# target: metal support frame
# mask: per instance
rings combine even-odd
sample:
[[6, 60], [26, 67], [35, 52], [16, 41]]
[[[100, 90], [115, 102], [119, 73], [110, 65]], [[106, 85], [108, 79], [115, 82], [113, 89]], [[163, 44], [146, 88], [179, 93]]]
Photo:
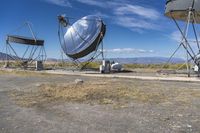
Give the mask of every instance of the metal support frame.
[[[200, 55], [200, 47], [198, 38], [196, 28], [195, 26], [196, 22], [195, 15], [195, 11], [192, 6], [188, 9], [188, 13], [187, 20], [186, 20], [184, 29], [182, 30], [176, 19], [174, 18], [172, 14], [171, 13], [171, 18], [172, 18], [179, 31], [181, 34], [182, 38], [180, 43], [178, 47], [173, 53], [170, 57], [166, 64], [168, 64], [171, 60], [173, 57], [181, 47], [182, 45], [186, 52], [186, 62], [188, 77], [190, 77], [191, 70], [190, 69], [190, 65], [191, 59], [200, 69], [200, 62], [198, 62], [196, 61], [196, 57], [199, 53]], [[195, 40], [196, 44], [197, 42], [198, 53], [195, 53], [195, 52], [191, 46], [191, 45], [188, 40], [188, 34], [190, 25], [192, 25], [192, 27], [195, 37], [196, 42]]]
[[[31, 65], [34, 61], [38, 60], [39, 61], [45, 61], [47, 56], [44, 46], [38, 46], [30, 45], [26, 45], [26, 48], [21, 58], [17, 53], [17, 52], [11, 44], [12, 43], [8, 41], [10, 40], [6, 40], [6, 45], [5, 43], [6, 51], [6, 56], [5, 67], [9, 67], [10, 58], [18, 63], [24, 68], [28, 67], [23, 65], [27, 64], [28, 66]], [[16, 30], [16, 31], [20, 30], [22, 27], [27, 26], [31, 34], [35, 41], [36, 43], [37, 39], [32, 29], [31, 25], [27, 22], [26, 22], [21, 26]], [[34, 55], [36, 54], [37, 51], [38, 53], [38, 55]], [[9, 54], [9, 59], [8, 57]], [[27, 59], [26, 57], [27, 55]]]

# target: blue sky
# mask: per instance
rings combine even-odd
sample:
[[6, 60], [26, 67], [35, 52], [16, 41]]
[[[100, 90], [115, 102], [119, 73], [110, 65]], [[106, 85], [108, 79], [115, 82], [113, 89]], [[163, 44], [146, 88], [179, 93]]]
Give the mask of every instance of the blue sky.
[[[178, 45], [177, 43], [178, 33], [173, 21], [164, 16], [165, 0], [1, 0], [0, 9], [0, 49], [2, 49], [5, 43], [5, 38], [8, 33], [13, 33], [14, 30], [26, 21], [31, 22], [34, 30], [38, 38], [41, 38], [45, 40], [45, 46], [48, 58], [60, 58], [60, 48], [57, 33], [58, 24], [57, 21], [57, 15], [61, 14], [78, 19], [84, 16], [93, 14], [102, 17], [107, 26], [107, 32], [104, 41], [104, 46], [106, 50], [106, 57], [150, 57], [159, 56], [168, 57]], [[183, 53], [181, 52], [176, 55], [178, 57], [182, 57]], [[73, 22], [76, 20], [71, 20], [69, 21]]]

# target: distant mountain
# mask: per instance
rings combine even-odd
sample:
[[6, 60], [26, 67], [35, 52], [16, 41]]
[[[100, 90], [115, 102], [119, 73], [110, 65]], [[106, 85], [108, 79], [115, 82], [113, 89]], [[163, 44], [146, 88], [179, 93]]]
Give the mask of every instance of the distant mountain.
[[[160, 64], [165, 63], [170, 59], [166, 57], [137, 57], [135, 58], [109, 58], [108, 60], [121, 63], [122, 64]], [[172, 63], [183, 63], [186, 61], [180, 58], [174, 58], [169, 62]], [[47, 61], [61, 61], [61, 59], [49, 58], [48, 57]], [[65, 61], [70, 62], [72, 61], [69, 59], [65, 59]], [[84, 61], [84, 59], [80, 60], [83, 61]], [[97, 61], [99, 61], [98, 59]]]
[[0, 52], [0, 60], [5, 60], [6, 58], [6, 54], [7, 56], [8, 59], [12, 59], [12, 57], [11, 56], [4, 53]]
[[[5, 53], [0, 52], [0, 60], [6, 60], [6, 58], [10, 59], [9, 60], [19, 59], [21, 59], [13, 55], [9, 55]], [[6, 56], [7, 56], [8, 57], [6, 57]]]
[[61, 59], [49, 58], [47, 58], [47, 61], [52, 61], [52, 62], [61, 60]]
[[[116, 62], [118, 62], [122, 64], [160, 64], [165, 63], [170, 59], [166, 57], [137, 57], [135, 58], [113, 58], [109, 59], [112, 61], [112, 60]], [[186, 61], [180, 58], [171, 58], [173, 59], [169, 62], [172, 63], [183, 63]]]

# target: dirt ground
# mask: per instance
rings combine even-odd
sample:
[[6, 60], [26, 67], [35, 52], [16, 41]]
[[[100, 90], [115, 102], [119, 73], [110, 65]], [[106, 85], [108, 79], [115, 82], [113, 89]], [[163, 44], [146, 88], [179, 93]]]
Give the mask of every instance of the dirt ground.
[[[200, 133], [200, 83], [194, 82], [184, 82], [150, 81], [132, 79], [110, 78], [100, 78], [88, 77], [72, 76], [29, 74], [31, 75], [11, 74], [0, 73], [0, 133], [55, 133], [155, 133]], [[83, 83], [77, 84], [73, 82], [77, 79], [82, 79]]]

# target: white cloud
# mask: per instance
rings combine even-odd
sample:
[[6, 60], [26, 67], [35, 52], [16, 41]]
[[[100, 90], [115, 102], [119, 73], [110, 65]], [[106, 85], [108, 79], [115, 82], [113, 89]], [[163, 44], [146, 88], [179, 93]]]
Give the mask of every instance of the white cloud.
[[[159, 30], [161, 29], [157, 21], [160, 17], [161, 16], [159, 12], [156, 10], [152, 8], [148, 8], [140, 5], [134, 4], [134, 3], [127, 0], [73, 0], [75, 1], [84, 4], [92, 6], [97, 6], [95, 7], [103, 8], [103, 10], [109, 10], [109, 13], [103, 13], [103, 11], [97, 11], [92, 14], [94, 14], [104, 18], [110, 19], [112, 23], [129, 29], [134, 32], [142, 33], [146, 31], [144, 30]], [[72, 6], [69, 0], [45, 0], [47, 1], [54, 4], [61, 6], [73, 7]]]
[[98, 11], [96, 12], [92, 15], [98, 16], [102, 18], [109, 18], [110, 16], [106, 14], [104, 14], [101, 12]]
[[67, 0], [44, 0], [48, 2], [59, 6], [72, 7], [71, 3]]
[[159, 18], [160, 17], [160, 13], [154, 9], [150, 8], [147, 8], [142, 6], [130, 4], [127, 4], [127, 1], [123, 0], [108, 1], [104, 1], [88, 0], [75, 0], [81, 3], [89, 5], [96, 6], [103, 8], [108, 8], [112, 10], [115, 15], [137, 15], [148, 19], [152, 19], [154, 20]]
[[[75, 0], [82, 3], [88, 5], [96, 6], [101, 8], [105, 8], [106, 10], [110, 10], [110, 15], [104, 14], [103, 16], [106, 16], [103, 18], [109, 18], [113, 20], [113, 23], [123, 27], [128, 28], [132, 31], [142, 33], [145, 31], [143, 30], [158, 30], [161, 28], [157, 25], [159, 24], [155, 24], [157, 19], [159, 19], [161, 15], [160, 14], [159, 12], [152, 8], [147, 8], [139, 5], [131, 4], [127, 4], [131, 2], [129, 2], [125, 0], [121, 0], [105, 1], [86, 0]], [[102, 13], [98, 14], [102, 17]]]
[[97, 6], [102, 8], [106, 8], [107, 4], [106, 6], [105, 2], [94, 0], [75, 0], [81, 3], [87, 4], [88, 5]]
[[114, 8], [113, 12], [115, 16], [115, 20], [114, 22], [119, 25], [130, 29], [131, 30], [135, 32], [142, 33], [145, 31], [143, 30], [159, 30], [160, 28], [161, 27], [157, 24], [156, 20], [160, 18], [160, 13], [154, 9], [144, 7], [137, 5], [126, 4], [122, 4], [120, 5], [114, 4], [117, 5], [116, 8]]
[[173, 40], [177, 42], [181, 42], [182, 37], [181, 36], [180, 32], [178, 31], [173, 31], [175, 32], [171, 33], [170, 38]]
[[154, 53], [154, 51], [152, 50], [136, 49], [132, 48], [118, 48], [114, 49], [105, 49], [104, 52], [109, 53], [124, 54], [128, 54], [143, 53]]
[[117, 19], [116, 17], [114, 22], [119, 25], [125, 27], [129, 28], [133, 31], [137, 31], [142, 32], [141, 29], [154, 29], [152, 30], [156, 29], [160, 29], [159, 28], [158, 26], [154, 24], [149, 22], [142, 19], [136, 19], [132, 17], [122, 16], [118, 16]]
[[[171, 40], [173, 40], [179, 43], [182, 41], [182, 38], [184, 42], [184, 40], [180, 32], [179, 31], [175, 31], [173, 32], [172, 32], [170, 36]], [[197, 42], [195, 38], [193, 38], [189, 37], [189, 39], [187, 36], [187, 41], [191, 44], [196, 44]]]
[[[184, 38], [183, 40], [182, 37], [182, 36], [180, 32], [178, 31], [173, 31], [175, 32], [171, 33], [170, 37], [171, 39], [172, 40], [178, 43], [175, 44], [180, 45], [181, 42], [185, 42]], [[192, 38], [192, 36], [189, 36], [187, 39], [188, 42], [194, 52], [197, 53], [199, 52], [198, 46], [197, 42], [195, 38]], [[200, 45], [200, 42], [199, 43]]]
[[126, 4], [122, 6], [115, 9], [114, 12], [115, 14], [120, 15], [137, 15], [144, 18], [156, 20], [157, 19], [161, 16], [160, 15], [155, 9], [147, 8], [137, 5], [134, 5]]

